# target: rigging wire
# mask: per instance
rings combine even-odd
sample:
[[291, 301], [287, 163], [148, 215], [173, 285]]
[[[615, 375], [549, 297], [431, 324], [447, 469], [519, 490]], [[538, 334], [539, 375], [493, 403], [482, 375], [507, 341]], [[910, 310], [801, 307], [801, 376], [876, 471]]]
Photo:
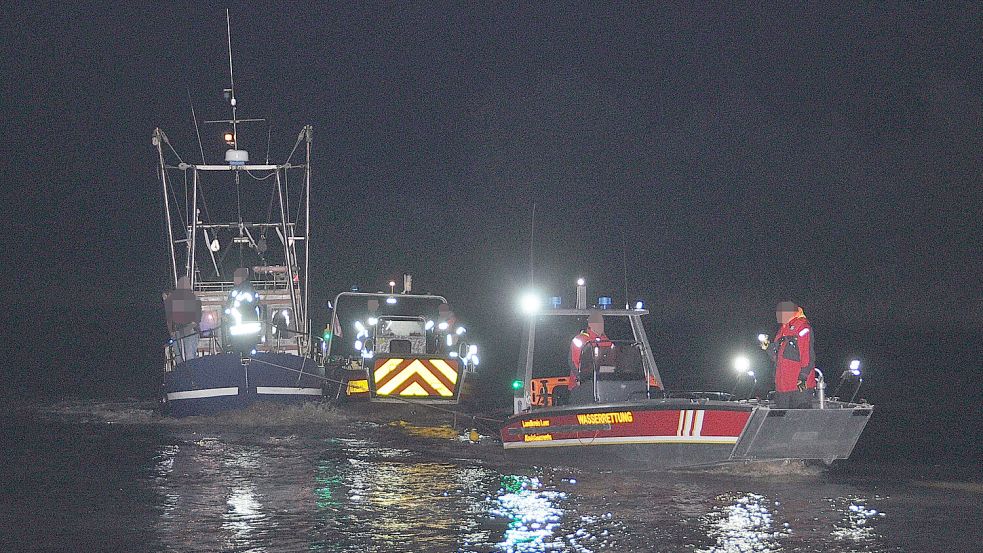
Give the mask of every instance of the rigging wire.
[[168, 147], [181, 164], [185, 163], [183, 159], [181, 157], [176, 151], [170, 143], [165, 134], [164, 136], [163, 134], [164, 142]]
[[294, 145], [291, 151], [283, 165], [289, 165], [291, 159], [303, 139], [305, 135], [304, 131], [302, 131]]
[[[178, 202], [177, 197], [172, 184], [168, 179], [167, 184], [168, 190], [171, 194], [175, 207], [179, 208], [180, 204]], [[186, 240], [188, 236], [188, 231], [187, 224], [183, 224], [183, 229]], [[185, 173], [185, 180], [186, 178], [186, 171]]]
[[[201, 163], [205, 165], [205, 159], [202, 140], [191, 93], [190, 86], [187, 89], [188, 98], [199, 147]], [[204, 183], [200, 182], [198, 187], [205, 217], [204, 220], [208, 224], [211, 220], [206, 200], [204, 194]], [[187, 197], [187, 173], [185, 170], [185, 189]], [[196, 212], [195, 216], [197, 217], [197, 206], [194, 206]]]
[[189, 102], [191, 110], [192, 117], [196, 132], [201, 158], [201, 163], [204, 164], [205, 160], [202, 141], [193, 103], [192, 96], [191, 97], [190, 87], [188, 87], [187, 90]]
[[265, 176], [260, 177], [254, 174], [251, 171], [247, 170], [245, 172], [256, 181], [260, 181], [265, 180], [269, 178], [275, 174], [275, 173], [271, 172]]

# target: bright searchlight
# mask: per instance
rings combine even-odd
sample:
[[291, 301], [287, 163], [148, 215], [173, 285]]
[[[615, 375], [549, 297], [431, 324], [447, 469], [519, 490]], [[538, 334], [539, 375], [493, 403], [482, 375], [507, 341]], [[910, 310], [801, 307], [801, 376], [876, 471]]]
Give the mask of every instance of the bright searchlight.
[[849, 365], [850, 372], [857, 376], [860, 376], [861, 370], [860, 372], [861, 363], [859, 359], [852, 359]]
[[534, 293], [531, 292], [524, 294], [520, 300], [520, 309], [524, 314], [531, 315], [535, 314], [541, 309], [541, 299]]
[[747, 357], [743, 356], [739, 356], [734, 359], [733, 364], [735, 370], [741, 373], [747, 373], [750, 369], [750, 361]]

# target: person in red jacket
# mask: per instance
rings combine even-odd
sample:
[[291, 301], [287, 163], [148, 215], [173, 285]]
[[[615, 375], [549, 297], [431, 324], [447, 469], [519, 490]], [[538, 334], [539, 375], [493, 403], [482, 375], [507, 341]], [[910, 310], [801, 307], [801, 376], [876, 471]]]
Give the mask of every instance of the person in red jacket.
[[790, 301], [783, 301], [776, 306], [776, 319], [781, 326], [774, 340], [768, 347], [769, 354], [776, 365], [775, 374], [776, 393], [775, 398], [775, 408], [783, 409], [806, 408], [811, 407], [811, 401], [816, 386], [814, 338], [811, 326], [801, 307]]

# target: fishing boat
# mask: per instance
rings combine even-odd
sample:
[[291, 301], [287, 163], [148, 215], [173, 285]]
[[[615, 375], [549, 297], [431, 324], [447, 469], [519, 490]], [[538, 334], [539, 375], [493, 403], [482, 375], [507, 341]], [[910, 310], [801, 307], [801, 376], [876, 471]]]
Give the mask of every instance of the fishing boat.
[[[515, 382], [514, 410], [499, 432], [507, 454], [521, 461], [537, 464], [555, 462], [602, 467], [623, 466], [652, 469], [714, 466], [765, 461], [816, 461], [827, 464], [849, 457], [874, 408], [869, 404], [853, 402], [860, 380], [859, 366], [853, 366], [843, 375], [841, 390], [852, 387], [851, 397], [825, 397], [825, 382], [820, 373], [818, 393], [810, 409], [776, 409], [771, 400], [739, 399], [734, 393], [666, 391], [642, 322], [648, 312], [640, 302], [621, 309], [611, 308], [611, 297], [601, 297], [596, 306], [588, 306], [585, 282], [579, 280], [576, 308], [562, 308], [559, 296], [552, 299], [552, 308], [543, 308], [535, 295], [524, 299], [523, 306], [528, 315], [525, 341]], [[582, 351], [578, 370], [570, 371], [572, 346]], [[596, 336], [580, 330], [596, 322], [601, 330]]]
[[175, 416], [208, 414], [246, 406], [257, 401], [302, 402], [322, 397], [323, 368], [318, 361], [319, 340], [311, 338], [308, 306], [309, 288], [311, 165], [312, 127], [303, 126], [289, 155], [281, 163], [251, 161], [240, 132], [249, 124], [264, 120], [238, 118], [232, 63], [231, 27], [229, 23], [229, 88], [224, 92], [232, 118], [204, 122], [221, 126], [226, 149], [223, 162], [207, 163], [204, 148], [199, 142], [200, 163], [185, 162], [162, 129], [156, 128], [151, 139], [157, 156], [169, 257], [169, 288], [164, 294], [165, 312], [170, 336], [165, 346], [161, 402], [166, 412]]
[[389, 282], [389, 292], [363, 292], [356, 290], [339, 293], [332, 303], [332, 322], [324, 332], [329, 379], [340, 384], [334, 396], [343, 401], [361, 401], [384, 403], [456, 404], [460, 401], [467, 377], [475, 372], [480, 362], [478, 348], [444, 296], [412, 292], [412, 275], [403, 275], [401, 291], [397, 292], [395, 280]]

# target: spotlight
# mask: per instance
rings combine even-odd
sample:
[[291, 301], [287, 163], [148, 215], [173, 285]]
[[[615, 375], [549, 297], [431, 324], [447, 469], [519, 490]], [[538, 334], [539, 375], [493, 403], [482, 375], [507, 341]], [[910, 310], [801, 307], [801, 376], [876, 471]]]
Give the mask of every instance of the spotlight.
[[540, 310], [541, 304], [540, 298], [535, 293], [529, 292], [521, 297], [520, 304], [521, 311], [527, 315], [534, 315]]

